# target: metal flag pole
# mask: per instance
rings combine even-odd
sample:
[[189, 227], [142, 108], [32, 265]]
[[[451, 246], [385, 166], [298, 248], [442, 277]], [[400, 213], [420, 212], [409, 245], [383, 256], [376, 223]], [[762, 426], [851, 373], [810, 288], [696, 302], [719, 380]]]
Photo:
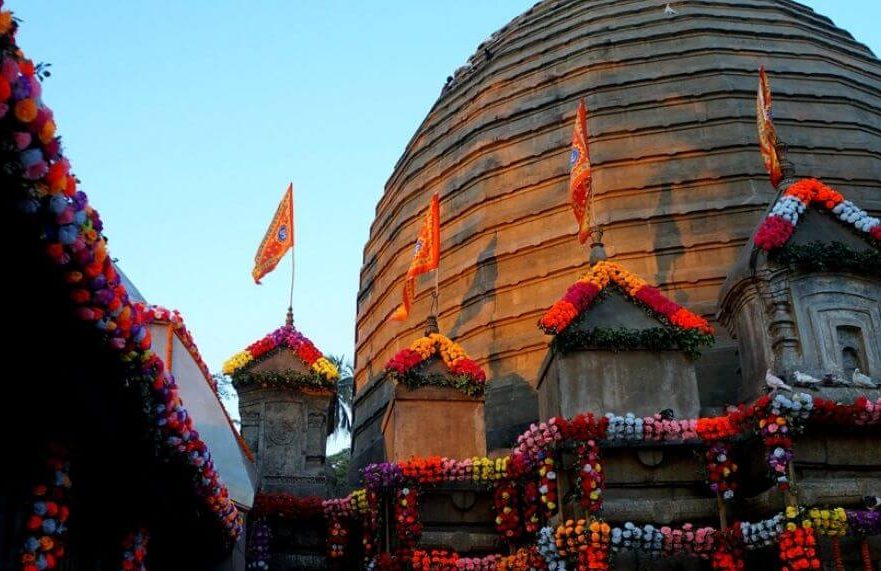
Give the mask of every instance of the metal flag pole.
[[289, 305], [286, 320], [286, 324], [289, 328], [293, 326], [293, 298], [295, 279], [295, 264], [294, 241], [294, 233], [295, 229], [294, 220], [294, 212], [293, 189], [292, 183], [290, 183], [291, 191], [291, 230], [291, 279], [289, 297]]

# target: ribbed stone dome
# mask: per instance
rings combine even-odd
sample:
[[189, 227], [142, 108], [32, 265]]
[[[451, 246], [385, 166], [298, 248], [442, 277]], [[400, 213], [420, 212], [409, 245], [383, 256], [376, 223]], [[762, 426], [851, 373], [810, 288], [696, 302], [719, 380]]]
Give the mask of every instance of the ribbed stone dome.
[[[424, 209], [435, 191], [441, 195], [440, 329], [463, 345], [488, 370], [487, 424], [490, 447], [500, 447], [536, 411], [529, 384], [534, 384], [550, 340], [535, 326], [539, 317], [584, 270], [588, 252], [575, 241], [576, 226], [567, 201], [569, 143], [577, 100], [585, 96], [589, 112], [596, 220], [604, 226], [608, 257], [660, 286], [671, 298], [710, 318], [716, 313], [718, 292], [730, 267], [774, 194], [762, 165], [756, 139], [755, 100], [758, 67], [764, 64], [772, 82], [777, 127], [798, 175], [820, 177], [875, 213], [881, 205], [881, 62], [864, 46], [807, 7], [786, 0], [674, 1], [675, 15], [667, 14], [662, 0], [551, 0], [540, 3], [491, 36], [448, 84], [399, 159], [380, 199], [365, 250], [357, 308], [357, 382], [359, 389], [380, 374], [387, 358], [418, 335], [429, 307], [432, 278], [422, 278], [412, 317], [405, 325], [387, 320], [400, 300], [400, 288]], [[703, 406], [716, 406], [733, 397], [739, 374], [734, 344], [719, 327], [717, 345], [697, 364]]]

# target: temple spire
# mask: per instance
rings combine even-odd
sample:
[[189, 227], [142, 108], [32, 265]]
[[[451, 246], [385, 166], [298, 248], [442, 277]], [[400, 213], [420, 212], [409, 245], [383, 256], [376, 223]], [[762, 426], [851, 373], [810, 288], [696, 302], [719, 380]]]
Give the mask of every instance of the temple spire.
[[426, 318], [425, 331], [425, 336], [429, 336], [432, 334], [439, 334], [439, 328], [436, 315], [431, 314]]
[[604, 232], [599, 225], [591, 226], [591, 247], [589, 257], [589, 261], [590, 265], [593, 265], [600, 261], [608, 259], [604, 248], [603, 237]]
[[788, 146], [779, 138], [775, 146], [779, 162], [781, 168], [782, 178], [777, 188], [785, 188], [795, 182], [795, 177], [796, 175], [794, 166], [787, 156]]

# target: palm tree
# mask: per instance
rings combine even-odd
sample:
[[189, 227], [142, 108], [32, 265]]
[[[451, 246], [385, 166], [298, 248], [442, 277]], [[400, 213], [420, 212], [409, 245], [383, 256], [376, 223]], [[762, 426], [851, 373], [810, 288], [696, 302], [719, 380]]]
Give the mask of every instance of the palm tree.
[[354, 372], [351, 363], [347, 362], [344, 356], [335, 356], [331, 355], [327, 358], [336, 366], [340, 374], [336, 387], [336, 395], [330, 406], [330, 413], [331, 421], [328, 428], [333, 432], [340, 431], [350, 433], [352, 426], [352, 409], [354, 394]]

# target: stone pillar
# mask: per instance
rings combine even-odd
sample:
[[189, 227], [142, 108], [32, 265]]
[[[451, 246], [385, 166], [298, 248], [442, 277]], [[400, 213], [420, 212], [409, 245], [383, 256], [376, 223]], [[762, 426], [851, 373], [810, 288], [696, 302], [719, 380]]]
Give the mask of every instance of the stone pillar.
[[[328, 390], [275, 388], [252, 384], [238, 388], [243, 437], [255, 455], [258, 475], [258, 491], [266, 493], [291, 493], [299, 496], [326, 495], [325, 450], [329, 426], [329, 411], [334, 395]], [[246, 373], [285, 372], [309, 372], [305, 366], [291, 350], [285, 349], [245, 370]]]

